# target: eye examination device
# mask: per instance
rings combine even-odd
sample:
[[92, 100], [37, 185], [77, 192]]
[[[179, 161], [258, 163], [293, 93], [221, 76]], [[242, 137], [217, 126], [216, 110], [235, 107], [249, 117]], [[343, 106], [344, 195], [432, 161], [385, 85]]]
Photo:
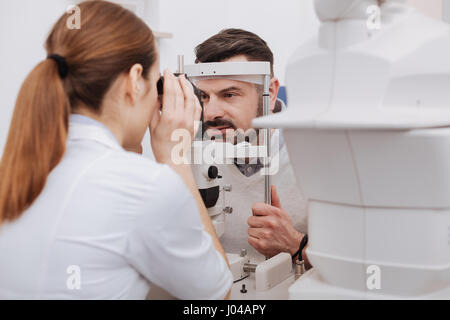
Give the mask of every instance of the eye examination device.
[[[225, 221], [228, 214], [235, 214], [227, 199], [227, 194], [232, 192], [232, 185], [226, 185], [221, 182], [222, 177], [218, 165], [234, 165], [234, 159], [249, 160], [261, 159], [264, 167], [262, 172], [265, 176], [265, 185], [264, 198], [266, 203], [271, 203], [270, 160], [271, 134], [269, 129], [264, 129], [262, 133], [262, 142], [259, 146], [247, 141], [238, 141], [234, 143], [218, 141], [207, 138], [194, 141], [192, 149], [192, 161], [193, 174], [216, 231], [219, 237], [225, 232]], [[231, 299], [274, 299], [278, 297], [287, 298], [287, 289], [293, 282], [294, 275], [292, 265], [291, 256], [285, 252], [256, 265], [248, 258], [246, 250], [242, 249], [241, 252], [227, 253], [228, 258], [235, 283], [232, 289]], [[227, 79], [247, 82], [263, 86], [262, 96], [264, 115], [270, 115], [269, 87], [271, 75], [269, 62], [222, 62], [220, 63], [203, 63], [184, 66], [183, 70], [189, 80], [194, 84], [198, 81], [213, 79]]]
[[[450, 299], [450, 62], [450, 29], [448, 24], [425, 16], [400, 1], [350, 0], [315, 0], [316, 11], [321, 23], [318, 36], [299, 48], [289, 60], [286, 77], [289, 105], [286, 112], [254, 120], [254, 128], [282, 128], [290, 157], [299, 184], [309, 202], [309, 244], [307, 255], [314, 268], [298, 279], [288, 290], [290, 299]], [[378, 10], [379, 16], [373, 19], [370, 14]]]

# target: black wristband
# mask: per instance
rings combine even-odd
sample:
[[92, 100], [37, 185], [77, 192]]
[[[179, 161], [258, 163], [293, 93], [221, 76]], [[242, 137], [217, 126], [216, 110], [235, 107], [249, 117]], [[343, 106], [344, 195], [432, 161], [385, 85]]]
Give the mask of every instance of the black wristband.
[[308, 242], [308, 236], [309, 235], [305, 234], [300, 244], [299, 250], [291, 257], [294, 259], [298, 256], [299, 256], [299, 261], [303, 261], [303, 257], [302, 254], [303, 250], [306, 246]]

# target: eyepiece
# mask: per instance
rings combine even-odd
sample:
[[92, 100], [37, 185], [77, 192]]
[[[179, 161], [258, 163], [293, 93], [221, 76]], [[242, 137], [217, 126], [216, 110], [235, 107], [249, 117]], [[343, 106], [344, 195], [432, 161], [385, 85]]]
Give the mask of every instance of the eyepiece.
[[163, 91], [164, 85], [164, 77], [161, 77], [157, 83], [157, 91], [159, 96], [162, 96], [164, 92], [163, 93], [164, 89]]

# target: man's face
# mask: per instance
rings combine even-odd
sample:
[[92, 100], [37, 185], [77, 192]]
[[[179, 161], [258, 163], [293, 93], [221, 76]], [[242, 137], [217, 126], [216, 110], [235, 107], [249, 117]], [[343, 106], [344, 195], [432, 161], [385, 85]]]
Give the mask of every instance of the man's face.
[[[202, 101], [204, 105], [204, 122], [209, 136], [222, 134], [225, 138], [225, 132], [227, 139], [234, 134], [234, 131], [240, 129], [244, 132], [252, 128], [252, 120], [258, 116], [258, 110], [260, 109], [261, 97], [261, 93], [255, 84], [239, 81], [224, 79], [199, 80], [195, 85], [203, 92]], [[223, 62], [248, 61], [246, 57], [242, 56], [238, 56]]]
[[227, 134], [234, 134], [234, 130], [240, 129], [245, 132], [252, 127], [252, 120], [258, 116], [258, 107], [260, 98], [255, 85], [246, 82], [223, 79], [215, 80], [204, 80], [197, 83], [197, 87], [203, 92], [202, 97], [202, 101], [204, 105], [204, 120], [206, 128], [211, 135], [221, 134], [225, 135], [227, 129]]

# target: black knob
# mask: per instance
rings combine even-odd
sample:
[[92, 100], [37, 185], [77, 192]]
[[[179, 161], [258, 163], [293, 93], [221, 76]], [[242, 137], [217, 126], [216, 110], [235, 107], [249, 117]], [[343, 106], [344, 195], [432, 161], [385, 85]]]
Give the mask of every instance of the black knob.
[[245, 284], [243, 284], [242, 287], [243, 288], [239, 291], [242, 293], [246, 293], [247, 292]]
[[218, 178], [218, 168], [215, 166], [211, 166], [210, 168], [209, 166], [208, 172], [208, 176], [210, 179], [214, 179]]

